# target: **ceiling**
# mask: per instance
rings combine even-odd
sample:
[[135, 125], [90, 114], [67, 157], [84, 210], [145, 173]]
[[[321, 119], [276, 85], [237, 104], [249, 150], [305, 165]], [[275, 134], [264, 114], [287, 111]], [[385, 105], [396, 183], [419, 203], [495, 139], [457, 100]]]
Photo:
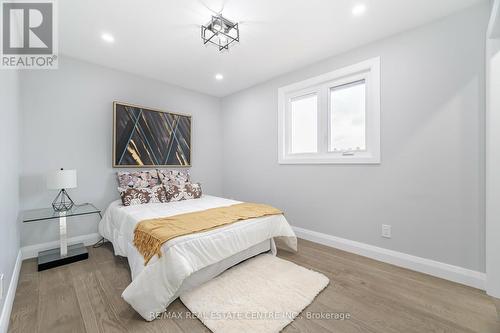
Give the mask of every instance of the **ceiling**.
[[[224, 96], [344, 51], [426, 23], [486, 0], [140, 0], [69, 0], [58, 2], [59, 18], [59, 53], [79, 59], [166, 82], [215, 96]], [[208, 22], [212, 14], [223, 9], [223, 16], [240, 23], [241, 43], [231, 48], [228, 52], [220, 53], [214, 45], [203, 46], [200, 36], [200, 25]], [[354, 5], [366, 4], [366, 12], [360, 16], [354, 16], [352, 12]], [[104, 32], [114, 36], [114, 43], [105, 42], [101, 37]], [[216, 73], [222, 74], [225, 79], [218, 81], [214, 78]]]

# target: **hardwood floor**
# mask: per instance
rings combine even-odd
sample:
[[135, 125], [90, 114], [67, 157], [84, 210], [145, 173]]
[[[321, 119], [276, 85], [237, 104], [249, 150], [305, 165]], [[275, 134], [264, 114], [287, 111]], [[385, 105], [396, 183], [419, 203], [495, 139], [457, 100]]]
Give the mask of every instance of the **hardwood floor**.
[[[280, 251], [279, 256], [303, 266], [320, 272], [329, 277], [331, 283], [295, 321], [285, 328], [284, 332], [381, 332], [385, 333], [394, 332], [500, 332], [500, 323], [494, 301], [482, 291], [387, 264], [299, 239], [299, 252], [295, 254]], [[130, 273], [126, 259], [114, 256], [109, 243], [98, 249], [89, 248], [90, 256], [89, 260], [41, 272], [36, 272], [36, 263], [34, 259], [23, 262], [10, 324], [9, 332], [193, 332], [209, 332], [199, 321], [188, 316], [189, 311], [178, 299], [168, 307], [170, 318], [163, 318], [147, 323], [121, 298], [121, 293], [130, 282]], [[348, 313], [352, 316], [349, 320], [306, 319], [306, 313], [322, 313]]]

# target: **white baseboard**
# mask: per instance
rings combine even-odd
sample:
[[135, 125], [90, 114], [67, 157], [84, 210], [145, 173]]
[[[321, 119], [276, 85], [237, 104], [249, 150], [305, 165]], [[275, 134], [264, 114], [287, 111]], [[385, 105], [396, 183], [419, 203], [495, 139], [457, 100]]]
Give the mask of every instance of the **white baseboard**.
[[298, 227], [293, 227], [296, 235], [300, 238], [325, 245], [380, 261], [441, 278], [469, 286], [484, 290], [486, 285], [486, 274], [481, 272], [432, 260], [411, 255], [375, 246], [309, 230]]
[[[32, 245], [26, 246], [21, 248], [22, 254], [22, 258], [23, 260], [31, 258], [37, 257], [38, 253], [41, 251], [47, 250], [59, 247], [59, 240], [50, 242]], [[92, 234], [82, 235], [68, 238], [68, 245], [70, 245], [83, 242], [85, 246], [89, 246], [95, 243], [102, 238], [97, 232]]]
[[22, 252], [23, 251], [19, 250], [18, 254], [12, 275], [6, 295], [5, 301], [0, 318], [0, 333], [6, 333], [8, 329], [10, 318], [16, 292], [19, 276], [20, 271], [22, 263]]

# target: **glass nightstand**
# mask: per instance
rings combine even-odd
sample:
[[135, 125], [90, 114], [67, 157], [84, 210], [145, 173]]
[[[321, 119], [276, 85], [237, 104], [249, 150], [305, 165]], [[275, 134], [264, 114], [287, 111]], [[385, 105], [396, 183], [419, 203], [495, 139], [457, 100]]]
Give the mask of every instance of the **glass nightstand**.
[[86, 215], [97, 214], [102, 218], [100, 210], [90, 203], [81, 204], [73, 206], [70, 210], [62, 212], [53, 211], [53, 208], [48, 208], [29, 210], [23, 212], [22, 217], [24, 223], [29, 223], [55, 219], [59, 219], [60, 243], [60, 247], [58, 248], [45, 251], [41, 251], [38, 255], [38, 271], [40, 271], [78, 261], [88, 259], [88, 252], [83, 243], [80, 243], [68, 246], [67, 241], [67, 230], [66, 219], [69, 217]]

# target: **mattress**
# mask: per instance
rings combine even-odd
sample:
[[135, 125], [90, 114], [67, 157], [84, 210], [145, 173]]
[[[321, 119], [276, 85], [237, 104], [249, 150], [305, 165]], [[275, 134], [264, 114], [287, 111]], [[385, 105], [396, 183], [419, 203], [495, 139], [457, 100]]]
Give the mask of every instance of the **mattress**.
[[170, 216], [218, 207], [228, 206], [240, 202], [212, 196], [204, 195], [201, 198], [176, 202], [127, 206], [123, 206], [119, 200], [111, 203], [99, 224], [99, 233], [113, 243], [115, 254], [127, 257], [131, 269], [132, 281], [121, 296], [145, 319], [149, 321], [155, 319], [180, 293], [221, 272], [236, 263], [260, 252], [267, 251], [267, 247], [275, 251], [273, 238], [280, 237], [280, 245], [289, 250], [296, 250], [297, 244], [295, 234], [283, 215], [273, 215], [241, 221], [212, 230], [179, 237], [166, 242], [162, 247], [162, 257], [154, 257], [146, 266], [144, 260], [133, 244], [133, 234], [136, 224], [145, 219]]

